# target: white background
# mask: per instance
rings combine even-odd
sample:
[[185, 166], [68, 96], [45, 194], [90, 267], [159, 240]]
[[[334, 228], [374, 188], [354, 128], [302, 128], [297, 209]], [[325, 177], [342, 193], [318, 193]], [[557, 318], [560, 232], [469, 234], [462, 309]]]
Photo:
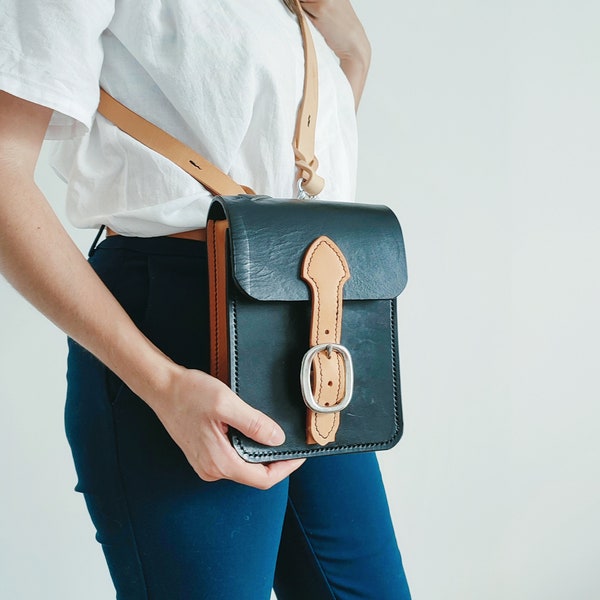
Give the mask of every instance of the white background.
[[[409, 285], [400, 300], [405, 434], [397, 449], [380, 457], [397, 531], [414, 600], [586, 600], [600, 597], [600, 575], [596, 564], [600, 551], [600, 444], [596, 437], [600, 415], [598, 374], [600, 327], [599, 227], [600, 223], [600, 6], [596, 0], [425, 0], [402, 3], [354, 1], [372, 41], [375, 58], [360, 112], [361, 145], [359, 199], [391, 204], [403, 224], [409, 260]], [[0, 281], [0, 395], [3, 425], [0, 440], [0, 599], [106, 600], [114, 594], [80, 494], [73, 492], [75, 477], [62, 425], [65, 343], [62, 335]], [[36, 176], [60, 214], [64, 189], [42, 160]], [[74, 232], [82, 248], [89, 246], [93, 232]]]

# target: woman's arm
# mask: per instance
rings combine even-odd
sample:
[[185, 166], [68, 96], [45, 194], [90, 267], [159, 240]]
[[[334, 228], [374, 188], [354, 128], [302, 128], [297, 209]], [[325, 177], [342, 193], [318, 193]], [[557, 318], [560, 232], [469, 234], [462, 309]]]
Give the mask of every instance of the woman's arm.
[[349, 0], [300, 0], [302, 7], [340, 60], [340, 65], [351, 85], [354, 95], [356, 109], [358, 107], [368, 72], [371, 58], [371, 47], [363, 27], [353, 9]]
[[141, 333], [85, 260], [60, 223], [33, 179], [35, 166], [52, 111], [0, 91], [0, 266], [0, 271], [21, 294], [65, 332], [101, 360], [153, 409], [200, 477], [208, 481], [226, 478], [260, 488], [269, 488], [295, 470], [303, 461], [276, 462], [266, 466], [246, 463], [235, 452], [226, 435], [227, 427], [231, 425], [262, 444], [275, 445], [282, 443], [284, 435], [280, 427], [268, 417], [246, 404], [221, 382], [202, 372], [183, 368], [169, 359]]

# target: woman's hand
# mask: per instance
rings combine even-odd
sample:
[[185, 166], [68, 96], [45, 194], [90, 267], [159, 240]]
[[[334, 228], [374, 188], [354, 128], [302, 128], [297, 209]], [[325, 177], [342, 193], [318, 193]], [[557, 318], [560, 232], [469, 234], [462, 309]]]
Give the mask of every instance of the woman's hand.
[[261, 443], [275, 445], [283, 441], [283, 432], [272, 420], [247, 405], [222, 383], [202, 372], [185, 369], [175, 364], [144, 336], [98, 277], [65, 231], [34, 181], [34, 169], [52, 110], [0, 91], [0, 266], [0, 271], [19, 292], [66, 333], [93, 354], [151, 406], [199, 475], [206, 480], [225, 478], [260, 488], [267, 488], [282, 480], [304, 461], [275, 462], [269, 465], [257, 465], [244, 462], [233, 449], [226, 435], [227, 426], [231, 425]]
[[270, 418], [242, 401], [231, 389], [215, 378], [203, 372], [176, 366], [166, 389], [160, 391], [156, 399], [147, 398], [147, 402], [153, 409], [171, 436], [183, 451], [188, 461], [200, 477], [206, 481], [229, 479], [261, 489], [267, 489], [285, 478], [300, 466], [305, 460], [294, 460], [274, 462], [267, 464], [251, 464], [244, 461], [233, 448], [226, 434], [230, 425], [261, 444], [276, 446], [284, 442], [285, 436], [283, 430]]
[[371, 47], [363, 27], [358, 18], [349, 0], [300, 0], [302, 7], [328, 44], [340, 60], [340, 64], [350, 83], [354, 94], [356, 107], [358, 107], [368, 72], [371, 56]]

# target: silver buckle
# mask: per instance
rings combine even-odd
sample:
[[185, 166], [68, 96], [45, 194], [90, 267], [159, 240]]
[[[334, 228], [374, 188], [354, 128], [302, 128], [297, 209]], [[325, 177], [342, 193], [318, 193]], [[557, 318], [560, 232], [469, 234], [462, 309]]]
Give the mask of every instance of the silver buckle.
[[[350, 353], [346, 347], [340, 344], [330, 343], [316, 345], [312, 347], [305, 353], [301, 364], [300, 379], [301, 389], [304, 401], [307, 407], [311, 410], [318, 413], [333, 413], [342, 411], [348, 406], [352, 398], [354, 377], [352, 359]], [[338, 352], [343, 358], [345, 370], [345, 394], [341, 401], [332, 406], [320, 406], [315, 400], [311, 384], [311, 369], [313, 360], [316, 354], [326, 349], [330, 358], [333, 351]]]

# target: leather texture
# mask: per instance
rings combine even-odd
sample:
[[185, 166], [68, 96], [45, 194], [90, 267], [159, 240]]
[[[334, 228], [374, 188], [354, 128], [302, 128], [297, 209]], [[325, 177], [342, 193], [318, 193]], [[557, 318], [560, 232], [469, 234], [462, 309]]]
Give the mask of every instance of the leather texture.
[[229, 352], [227, 314], [227, 293], [226, 238], [228, 227], [227, 221], [218, 221], [210, 220], [207, 225], [207, 249], [209, 284], [209, 309], [211, 361], [211, 374], [229, 386], [230, 381], [229, 368]]
[[[346, 203], [304, 202], [243, 196], [216, 198], [209, 212], [209, 221], [228, 221], [225, 245], [227, 272], [227, 321], [230, 386], [245, 401], [274, 418], [284, 429], [287, 438], [282, 446], [274, 448], [262, 446], [235, 430], [229, 430], [232, 444], [244, 459], [251, 462], [264, 462], [300, 457], [387, 449], [396, 444], [403, 431], [396, 317], [396, 296], [406, 285], [405, 256], [401, 230], [393, 213], [384, 207]], [[300, 364], [310, 345], [312, 302], [308, 286], [301, 278], [302, 261], [309, 246], [322, 235], [332, 239], [344, 254], [352, 277], [344, 285], [340, 341], [351, 353], [354, 365], [354, 392], [350, 405], [340, 414], [340, 425], [333, 441], [324, 446], [306, 443], [306, 409], [300, 387]]]
[[[228, 219], [231, 230], [231, 241], [235, 258], [233, 266], [235, 281], [246, 294], [258, 300], [277, 300], [294, 301], [310, 299], [310, 291], [299, 275], [303, 254], [311, 243], [322, 235], [327, 235], [336, 243], [346, 258], [352, 270], [352, 277], [344, 287], [344, 299], [391, 299], [400, 295], [407, 282], [406, 259], [401, 228], [394, 214], [388, 207], [364, 204], [274, 199], [266, 196], [240, 196], [216, 198], [209, 212], [209, 219]], [[290, 264], [298, 265], [296, 272], [290, 273]]]

